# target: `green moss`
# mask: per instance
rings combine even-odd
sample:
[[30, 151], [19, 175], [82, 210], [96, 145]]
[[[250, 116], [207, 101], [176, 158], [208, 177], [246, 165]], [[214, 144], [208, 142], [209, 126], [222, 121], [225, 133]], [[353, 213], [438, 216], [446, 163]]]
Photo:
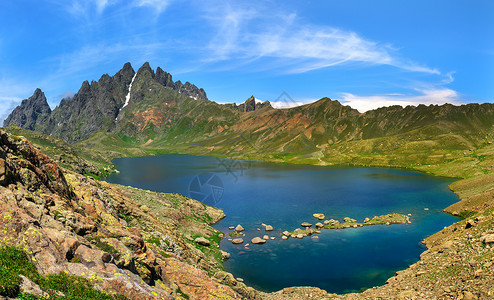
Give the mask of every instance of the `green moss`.
[[152, 236], [146, 240], [147, 242], [155, 245], [159, 247], [161, 246], [161, 243], [162, 239], [155, 236]]
[[229, 235], [230, 237], [234, 237], [243, 236], [243, 234], [235, 231], [234, 232], [230, 232]]
[[87, 240], [91, 242], [94, 242], [96, 247], [105, 252], [113, 254], [118, 252], [113, 246], [103, 241], [101, 241], [102, 238], [98, 236], [93, 236], [95, 237], [87, 237]]
[[100, 180], [100, 176], [97, 175], [90, 172], [86, 172], [85, 176], [90, 177], [91, 177], [96, 180]]
[[468, 210], [464, 210], [462, 211], [457, 215], [462, 219], [466, 219], [473, 216], [477, 214], [477, 212]]
[[182, 291], [178, 285], [177, 286], [176, 293], [180, 296], [185, 299], [189, 299], [190, 298], [189, 295], [188, 295]]
[[52, 215], [55, 220], [57, 220], [63, 217], [63, 214], [61, 212], [54, 210], [56, 211], [52, 211]]
[[[122, 299], [127, 299], [123, 296], [113, 296], [94, 289], [86, 279], [79, 277], [62, 273], [61, 274], [51, 275], [42, 278], [39, 283], [41, 288], [51, 294], [49, 299], [99, 299], [103, 300]], [[61, 292], [66, 296], [62, 297], [57, 295], [55, 291]]]

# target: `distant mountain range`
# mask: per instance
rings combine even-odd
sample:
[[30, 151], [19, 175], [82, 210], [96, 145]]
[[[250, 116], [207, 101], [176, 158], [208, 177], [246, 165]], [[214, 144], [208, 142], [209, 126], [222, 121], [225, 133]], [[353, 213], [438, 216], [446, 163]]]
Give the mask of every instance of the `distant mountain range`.
[[[467, 150], [493, 141], [492, 127], [494, 123], [494, 104], [487, 104], [411, 106], [404, 107], [394, 106], [381, 108], [363, 113], [328, 98], [323, 98], [313, 103], [287, 109], [274, 109], [268, 101], [260, 103], [252, 96], [241, 104], [219, 104], [207, 99], [206, 92], [190, 83], [173, 82], [172, 75], [158, 67], [155, 73], [146, 62], [136, 73], [129, 62], [113, 76], [103, 75], [98, 82], [84, 82], [78, 92], [71, 98], [65, 98], [52, 112], [43, 93], [39, 89], [12, 112], [4, 122], [4, 126], [17, 126], [47, 134], [73, 144], [78, 142], [95, 147], [106, 139], [118, 140], [119, 144], [156, 149], [171, 149], [180, 152], [251, 156], [257, 158], [289, 160], [293, 157], [308, 163], [366, 163], [360, 158], [366, 154], [399, 154], [400, 159], [407, 158], [398, 165], [422, 163], [450, 159], [454, 152]], [[394, 165], [389, 159], [382, 165]]]

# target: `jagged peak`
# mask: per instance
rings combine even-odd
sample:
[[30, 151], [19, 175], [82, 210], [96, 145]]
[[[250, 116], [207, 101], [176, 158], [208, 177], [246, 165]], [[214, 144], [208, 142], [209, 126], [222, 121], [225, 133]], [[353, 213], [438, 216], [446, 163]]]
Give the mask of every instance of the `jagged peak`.
[[152, 78], [156, 77], [154, 72], [150, 66], [149, 62], [145, 62], [139, 69], [137, 73], [138, 75], [138, 76], [143, 74], [146, 73], [150, 73]]
[[127, 72], [130, 71], [135, 72], [130, 62], [126, 62], [123, 66], [124, 67], [120, 70], [123, 72]]
[[158, 66], [156, 70], [155, 79], [157, 81], [161, 84], [165, 86], [173, 88], [174, 84], [172, 76], [170, 73], [164, 71]]
[[45, 106], [49, 108], [49, 106], [47, 102], [47, 100], [43, 91], [39, 88], [37, 88], [33, 94], [32, 96], [27, 99], [23, 100], [23, 103], [31, 103], [32, 106], [38, 105]]
[[33, 96], [38, 97], [45, 97], [44, 93], [40, 88], [36, 88], [35, 93], [34, 91]]
[[4, 127], [11, 126], [17, 126], [25, 128], [30, 130], [34, 130], [37, 120], [39, 116], [44, 116], [49, 115], [52, 111], [48, 103], [44, 93], [39, 87], [34, 92], [32, 96], [28, 98], [23, 100], [20, 105], [15, 108], [4, 121]]

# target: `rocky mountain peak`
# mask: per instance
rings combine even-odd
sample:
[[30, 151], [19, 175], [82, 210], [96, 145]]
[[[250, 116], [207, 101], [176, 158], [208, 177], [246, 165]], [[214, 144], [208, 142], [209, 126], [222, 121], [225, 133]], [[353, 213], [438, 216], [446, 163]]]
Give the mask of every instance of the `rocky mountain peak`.
[[167, 87], [171, 87], [172, 88], [174, 87], [174, 83], [171, 74], [164, 71], [159, 67], [157, 67], [155, 78], [156, 81]]
[[51, 109], [47, 102], [45, 95], [41, 89], [37, 88], [34, 93], [31, 97], [22, 101], [21, 105], [20, 105], [14, 109], [4, 122], [4, 127], [11, 126], [16, 126], [25, 128], [31, 130], [36, 130], [35, 126], [38, 119], [45, 119], [51, 114]]
[[139, 69], [137, 73], [137, 76], [141, 76], [148, 73], [152, 76], [150, 77], [153, 78], [155, 77], [155, 73], [154, 72], [151, 68], [149, 62], [145, 62]]
[[272, 107], [269, 101], [259, 102], [257, 102], [257, 100], [252, 94], [252, 96], [248, 98], [245, 102], [239, 105], [234, 104], [236, 103], [230, 104], [224, 104], [227, 106], [236, 110], [238, 110], [242, 112], [248, 112], [258, 110], [266, 107], [271, 108], [273, 108]]
[[124, 64], [123, 68], [116, 73], [112, 78], [118, 82], [130, 82], [130, 81], [133, 77], [135, 73], [135, 72], [132, 66], [129, 62], [128, 62]]

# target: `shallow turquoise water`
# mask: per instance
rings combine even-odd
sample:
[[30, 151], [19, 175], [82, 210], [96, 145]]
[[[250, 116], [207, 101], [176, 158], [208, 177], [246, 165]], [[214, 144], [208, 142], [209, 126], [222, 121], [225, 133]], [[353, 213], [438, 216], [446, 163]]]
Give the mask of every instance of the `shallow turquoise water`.
[[[453, 179], [437, 177], [396, 169], [307, 166], [248, 161], [238, 161], [221, 158], [180, 155], [166, 155], [152, 157], [115, 159], [114, 164], [121, 173], [109, 175], [107, 181], [155, 191], [181, 193], [224, 210], [227, 217], [213, 227], [228, 233], [228, 227], [240, 224], [246, 229], [246, 241], [265, 234], [261, 223], [272, 225], [276, 229], [267, 235], [277, 237], [263, 245], [252, 245], [247, 249], [223, 239], [221, 248], [231, 253], [233, 257], [224, 264], [226, 269], [244, 280], [249, 285], [265, 291], [273, 291], [292, 286], [317, 286], [330, 292], [343, 293], [360, 290], [382, 284], [397, 271], [405, 268], [416, 261], [425, 248], [420, 242], [426, 237], [453, 223], [458, 219], [441, 212], [444, 208], [457, 201], [458, 197], [447, 188]], [[327, 219], [332, 218], [341, 220], [347, 216], [361, 221], [366, 217], [391, 213], [412, 214], [412, 223], [388, 226], [383, 225], [341, 230], [323, 230], [318, 240], [309, 238], [281, 240], [281, 232], [287, 230], [292, 231], [305, 221], [315, 224], [317, 220], [312, 217], [312, 213], [324, 213]]]

